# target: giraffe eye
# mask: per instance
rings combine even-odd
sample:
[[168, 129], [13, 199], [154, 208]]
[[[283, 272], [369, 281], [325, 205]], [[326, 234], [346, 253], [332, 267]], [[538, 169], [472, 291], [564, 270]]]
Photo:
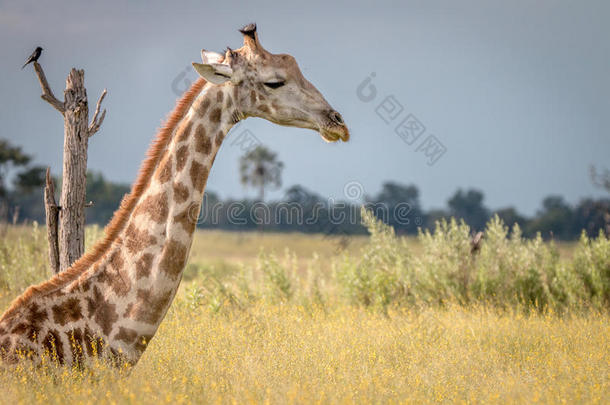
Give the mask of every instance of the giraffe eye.
[[275, 82], [267, 82], [263, 84], [269, 88], [276, 89], [284, 85], [285, 83], [285, 81], [279, 81]]

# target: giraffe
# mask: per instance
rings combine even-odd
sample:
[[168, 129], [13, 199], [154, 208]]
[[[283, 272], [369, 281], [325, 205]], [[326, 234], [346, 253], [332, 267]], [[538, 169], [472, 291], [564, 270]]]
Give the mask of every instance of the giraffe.
[[240, 29], [243, 36], [243, 46], [235, 50], [228, 48], [223, 54], [202, 50], [202, 63], [192, 63], [200, 76], [184, 94], [151, 145], [135, 182], [105, 229], [105, 237], [67, 270], [38, 285], [31, 286], [13, 302], [0, 319], [0, 354], [4, 363], [11, 364], [25, 357], [37, 363], [47, 354], [62, 364], [80, 364], [88, 358], [102, 354], [135, 365], [152, 339], [176, 294], [189, 253], [208, 175], [225, 136], [237, 122], [248, 117], [259, 117], [281, 125], [314, 129], [328, 142], [349, 140], [349, 132], [340, 114], [331, 107], [321, 94], [302, 74], [294, 58], [286, 54], [271, 54], [260, 45], [255, 23]]

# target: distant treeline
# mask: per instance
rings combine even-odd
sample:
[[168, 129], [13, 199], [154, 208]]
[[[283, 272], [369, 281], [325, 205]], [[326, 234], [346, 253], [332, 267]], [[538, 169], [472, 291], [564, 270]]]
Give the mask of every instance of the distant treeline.
[[[532, 237], [539, 231], [544, 238], [570, 240], [578, 238], [583, 229], [591, 236], [610, 231], [610, 198], [584, 199], [574, 206], [569, 204], [560, 196], [550, 196], [544, 199], [541, 207], [534, 217], [526, 217], [510, 207], [494, 211], [484, 206], [484, 194], [477, 190], [458, 190], [447, 202], [447, 208], [440, 210], [423, 210], [420, 204], [418, 187], [411, 185], [403, 185], [389, 182], [384, 184], [380, 192], [373, 196], [351, 195], [355, 200], [350, 200], [350, 191], [346, 190], [345, 201], [326, 199], [299, 186], [290, 187], [282, 200], [263, 203], [252, 200], [220, 200], [215, 192], [208, 191], [198, 218], [194, 218], [200, 228], [233, 230], [237, 231], [258, 230], [283, 232], [296, 231], [311, 233], [340, 234], [365, 234], [367, 229], [360, 222], [360, 206], [364, 203], [377, 217], [395, 228], [397, 234], [416, 234], [419, 228], [433, 228], [437, 219], [453, 217], [463, 219], [474, 230], [482, 230], [489, 219], [496, 214], [508, 225], [519, 224], [525, 236]], [[87, 223], [107, 224], [124, 194], [129, 192], [129, 186], [110, 182], [99, 173], [89, 173], [87, 183], [87, 199], [95, 204], [87, 210]], [[35, 220], [44, 224], [44, 208], [42, 202], [42, 190], [29, 191], [17, 190], [6, 197], [9, 207], [8, 218], [16, 218], [19, 222]], [[13, 215], [18, 209], [18, 216]]]

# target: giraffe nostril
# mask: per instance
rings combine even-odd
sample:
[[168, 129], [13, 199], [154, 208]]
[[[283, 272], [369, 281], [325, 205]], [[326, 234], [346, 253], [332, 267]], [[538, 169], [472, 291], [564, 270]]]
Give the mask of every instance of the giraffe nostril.
[[329, 115], [331, 120], [335, 123], [341, 125], [345, 124], [341, 116], [338, 112], [333, 110], [334, 111], [331, 111]]

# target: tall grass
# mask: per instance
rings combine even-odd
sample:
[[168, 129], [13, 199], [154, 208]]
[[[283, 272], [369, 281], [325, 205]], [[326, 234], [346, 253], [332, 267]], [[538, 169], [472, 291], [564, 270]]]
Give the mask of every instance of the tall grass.
[[[518, 227], [510, 230], [496, 217], [489, 222], [479, 252], [471, 254], [470, 229], [458, 221], [440, 221], [432, 232], [421, 232], [416, 239], [399, 237], [367, 212], [362, 214], [371, 236], [337, 255], [336, 249], [325, 246], [317, 253], [316, 245], [333, 242], [329, 237], [291, 235], [288, 239], [292, 250], [272, 249], [282, 237], [197, 233], [194, 248], [213, 238], [214, 250], [227, 253], [205, 261], [195, 251], [185, 271], [183, 283], [166, 319], [139, 363], [133, 368], [116, 369], [107, 363], [95, 360], [85, 369], [64, 368], [46, 360], [39, 368], [23, 363], [11, 368], [0, 368], [0, 394], [4, 403], [308, 403], [426, 403], [441, 402], [604, 403], [610, 396], [610, 350], [607, 343], [610, 330], [610, 241], [602, 234], [592, 240], [584, 235], [565, 258], [553, 243], [523, 238]], [[29, 284], [48, 278], [45, 233], [37, 227], [11, 229], [0, 241], [0, 302], [4, 307]], [[88, 245], [101, 236], [98, 228], [87, 228]], [[239, 252], [238, 238], [248, 247]]]
[[205, 307], [188, 308], [180, 296], [139, 363], [131, 369], [114, 369], [104, 362], [94, 361], [89, 368], [82, 370], [58, 366], [48, 361], [36, 369], [25, 363], [9, 370], [0, 368], [0, 391], [3, 403], [98, 404], [272, 403], [277, 404], [334, 403], [606, 403], [610, 392], [608, 364], [610, 357], [607, 341], [610, 325], [608, 316], [597, 313], [560, 318], [546, 315], [525, 316], [520, 312], [499, 312], [475, 305], [467, 308], [451, 304], [442, 309], [432, 308], [417, 310], [389, 308], [386, 314], [353, 306], [310, 309], [297, 305], [255, 303], [243, 311], [214, 312]]
[[46, 233], [36, 222], [30, 227], [9, 227], [0, 237], [0, 293], [3, 296], [9, 296], [24, 289], [28, 286], [43, 280], [51, 275], [48, 264]]

